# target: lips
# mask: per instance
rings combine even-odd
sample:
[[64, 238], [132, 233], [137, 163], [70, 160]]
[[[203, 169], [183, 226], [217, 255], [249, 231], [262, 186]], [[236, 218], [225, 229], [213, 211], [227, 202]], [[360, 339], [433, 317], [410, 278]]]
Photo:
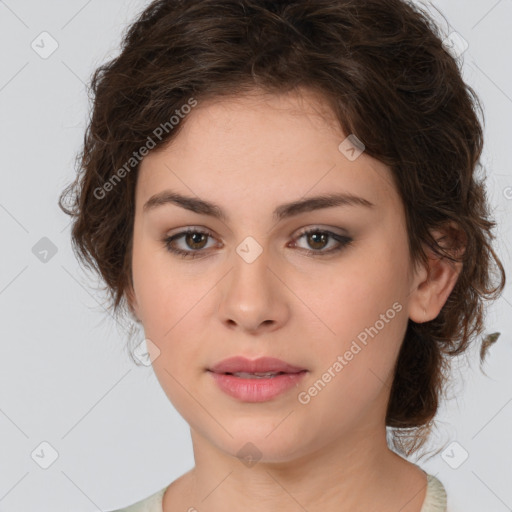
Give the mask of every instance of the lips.
[[276, 374], [281, 373], [292, 374], [306, 371], [306, 369], [289, 364], [279, 359], [270, 357], [263, 357], [253, 360], [241, 356], [237, 356], [223, 360], [209, 368], [209, 371], [220, 374], [233, 374], [237, 373], [258, 374]]
[[285, 396], [287, 392], [298, 386], [308, 372], [308, 370], [275, 358], [263, 357], [253, 360], [239, 356], [226, 359], [212, 366], [208, 371], [214, 382], [222, 392], [242, 402], [265, 402], [281, 396]]

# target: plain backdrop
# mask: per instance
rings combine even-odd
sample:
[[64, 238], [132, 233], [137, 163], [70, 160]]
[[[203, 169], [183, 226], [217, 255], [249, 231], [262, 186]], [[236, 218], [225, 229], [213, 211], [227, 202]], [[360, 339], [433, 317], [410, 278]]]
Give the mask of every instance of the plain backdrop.
[[[74, 160], [82, 142], [88, 113], [86, 84], [96, 67], [117, 54], [122, 32], [148, 2], [137, 0], [61, 0], [0, 0], [0, 135], [1, 155], [0, 220], [1, 232], [0, 289], [0, 512], [86, 512], [111, 510], [138, 501], [170, 483], [194, 465], [188, 427], [161, 390], [151, 367], [136, 367], [126, 354], [126, 335], [104, 308], [95, 278], [81, 269], [71, 249], [69, 219], [57, 206], [58, 195], [75, 175]], [[475, 349], [456, 362], [450, 400], [443, 403], [438, 417], [438, 426], [429, 447], [440, 452], [419, 464], [446, 484], [450, 512], [503, 512], [512, 510], [512, 438], [512, 345], [511, 338], [512, 296], [508, 285], [502, 298], [489, 309], [486, 332], [502, 332], [500, 340], [492, 349], [482, 374]], [[481, 97], [486, 117], [484, 162], [489, 173], [489, 196], [498, 225], [496, 249], [511, 277], [512, 135], [512, 71], [511, 0], [434, 0], [450, 25], [436, 15], [446, 34], [455, 31], [470, 44], [462, 56], [464, 77]]]

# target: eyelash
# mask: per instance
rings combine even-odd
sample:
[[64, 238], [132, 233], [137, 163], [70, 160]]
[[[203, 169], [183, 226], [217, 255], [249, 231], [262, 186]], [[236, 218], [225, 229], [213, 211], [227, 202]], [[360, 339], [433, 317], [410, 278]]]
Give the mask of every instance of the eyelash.
[[[325, 234], [337, 241], [340, 245], [334, 249], [331, 249], [327, 251], [303, 249], [307, 255], [318, 256], [322, 257], [325, 256], [342, 251], [353, 242], [352, 238], [334, 233], [330, 231], [314, 228], [303, 231], [293, 240], [296, 241], [303, 237], [314, 233], [321, 234]], [[210, 232], [197, 229], [187, 229], [187, 230], [165, 238], [162, 241], [166, 249], [166, 250], [179, 256], [179, 257], [193, 259], [202, 256], [203, 249], [186, 251], [174, 248], [171, 246], [172, 242], [188, 234], [199, 234], [206, 235], [213, 238]]]

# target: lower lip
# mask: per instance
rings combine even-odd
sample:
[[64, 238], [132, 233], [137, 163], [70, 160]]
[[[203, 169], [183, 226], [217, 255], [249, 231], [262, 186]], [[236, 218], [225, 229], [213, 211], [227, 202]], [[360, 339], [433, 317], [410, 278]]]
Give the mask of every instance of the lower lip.
[[280, 374], [274, 377], [268, 378], [243, 378], [225, 374], [214, 373], [209, 371], [220, 389], [229, 395], [240, 400], [248, 402], [261, 402], [269, 400], [297, 385], [308, 371], [289, 374]]

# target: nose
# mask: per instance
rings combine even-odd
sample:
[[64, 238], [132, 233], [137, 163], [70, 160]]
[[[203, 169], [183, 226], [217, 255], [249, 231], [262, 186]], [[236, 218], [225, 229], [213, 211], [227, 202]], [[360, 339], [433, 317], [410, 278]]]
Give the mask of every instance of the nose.
[[253, 334], [272, 331], [282, 327], [288, 320], [290, 313], [289, 301], [290, 294], [277, 267], [273, 268], [268, 256], [268, 250], [264, 249], [254, 260], [245, 257], [244, 252], [239, 253], [235, 252], [233, 256], [233, 267], [221, 284], [220, 291], [220, 301], [218, 310], [219, 318], [229, 329], [237, 329]]

